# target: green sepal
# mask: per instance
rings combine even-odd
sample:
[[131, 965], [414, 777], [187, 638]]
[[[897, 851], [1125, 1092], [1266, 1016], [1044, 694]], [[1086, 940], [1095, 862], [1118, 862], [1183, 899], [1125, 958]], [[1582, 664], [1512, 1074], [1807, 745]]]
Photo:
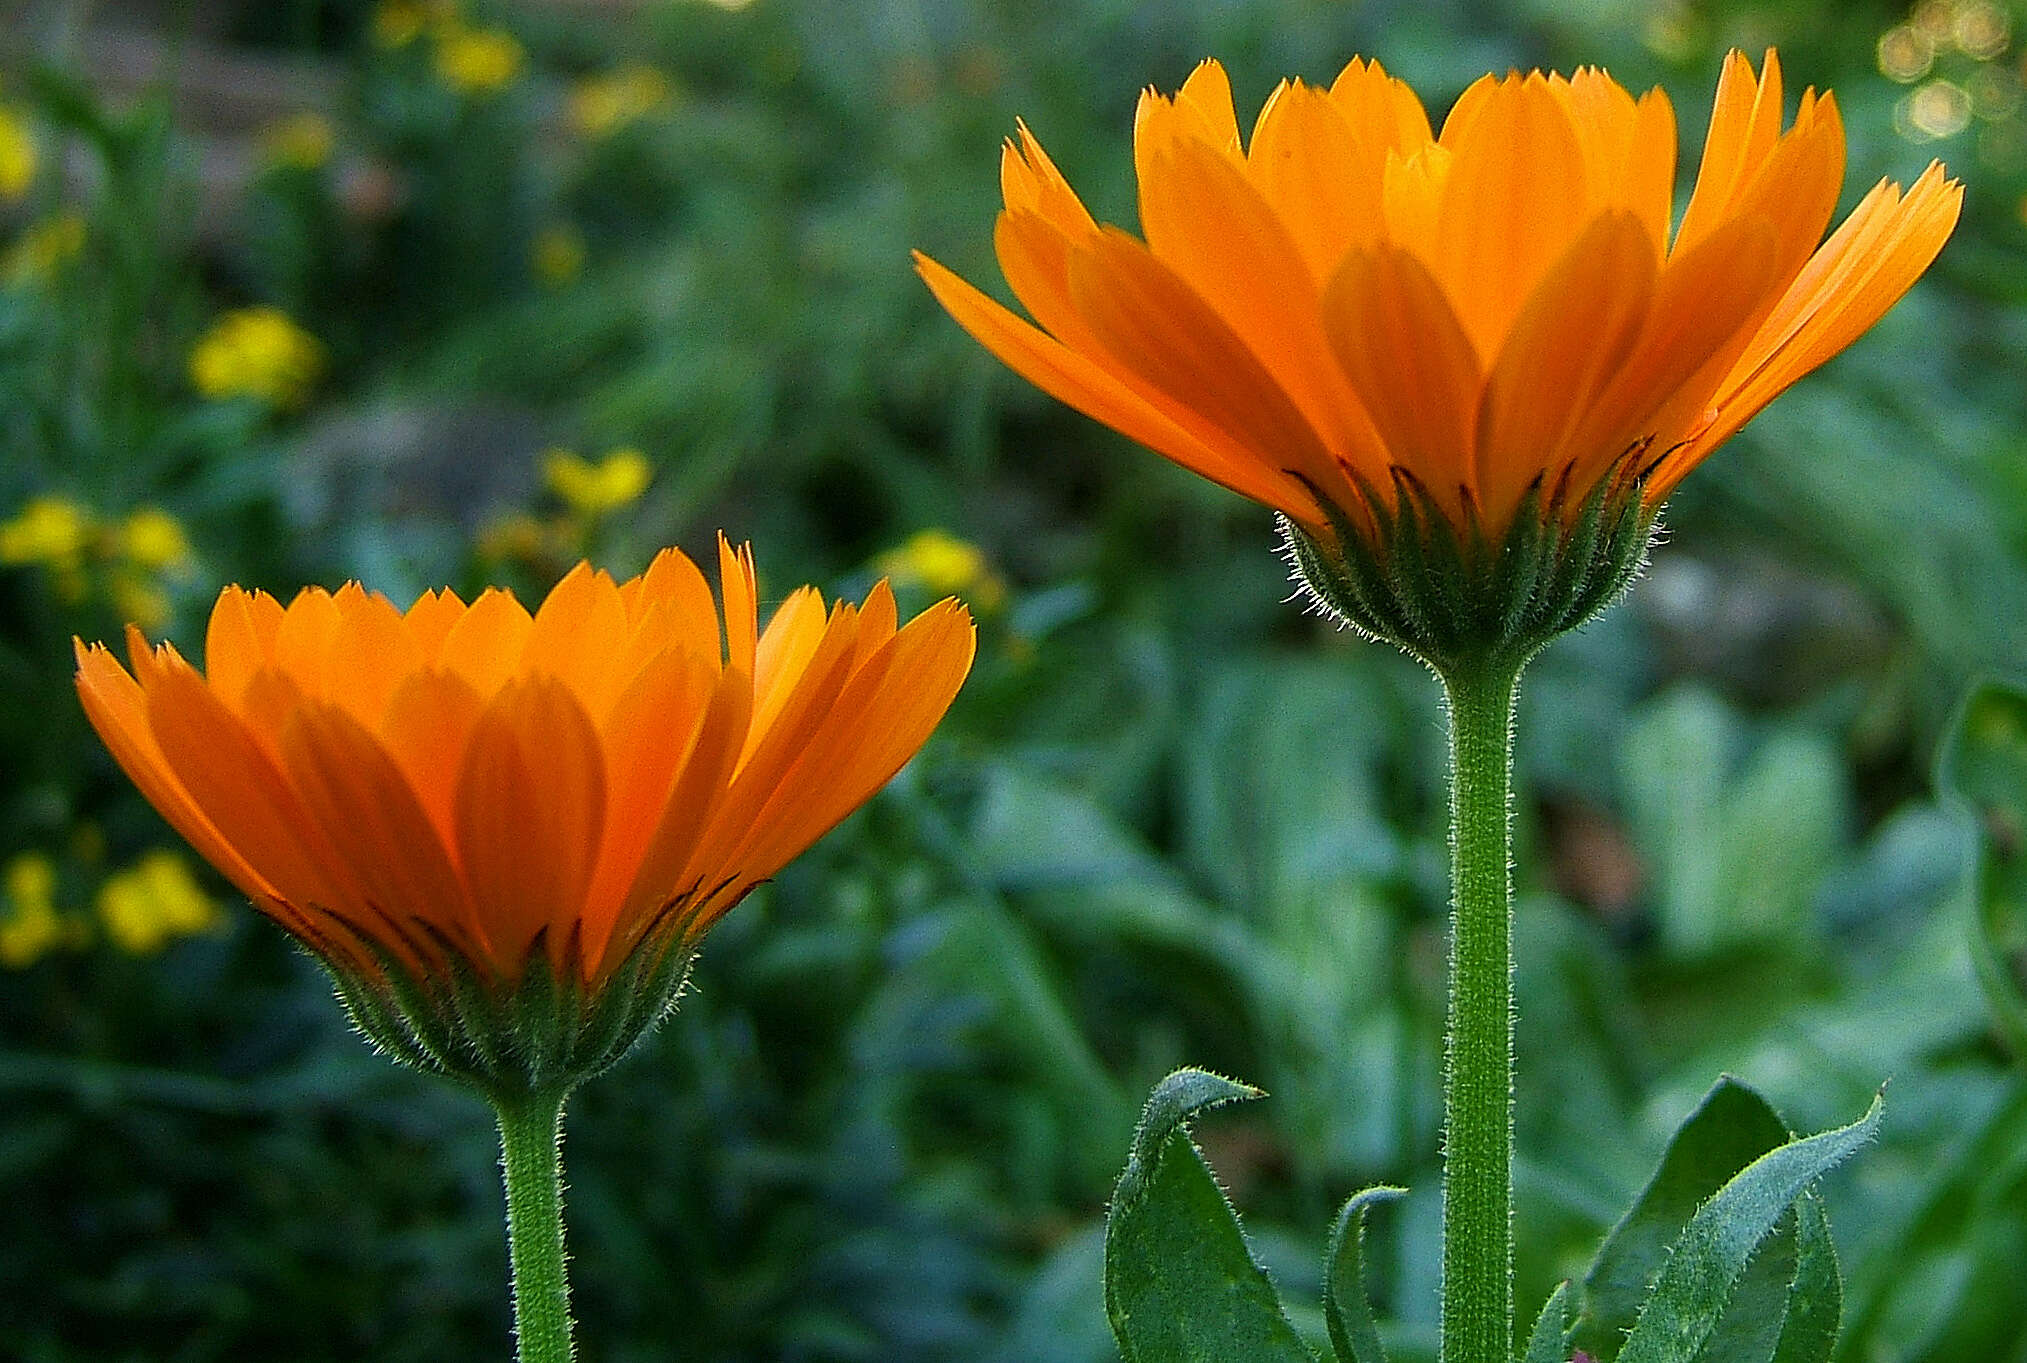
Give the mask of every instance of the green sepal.
[[1572, 1355], [1572, 1337], [1577, 1317], [1571, 1282], [1566, 1280], [1560, 1283], [1545, 1303], [1535, 1322], [1522, 1358], [1522, 1363], [1568, 1363]]
[[[343, 942], [305, 940], [305, 945], [324, 967], [355, 1026], [382, 1054], [422, 1071], [462, 1081], [500, 1099], [563, 1093], [616, 1063], [677, 1004], [697, 953], [671, 922], [671, 930], [645, 937], [618, 967], [602, 980], [585, 980], [577, 941], [568, 942], [559, 968], [538, 934], [518, 981], [503, 980], [490, 966], [472, 960], [455, 942], [436, 936], [410, 943], [407, 957], [362, 932]], [[422, 952], [427, 966], [410, 964]]]
[[1107, 1313], [1124, 1363], [1314, 1363], [1314, 1357], [1286, 1318], [1272, 1283], [1251, 1253], [1233, 1209], [1186, 1131], [1187, 1119], [1213, 1106], [1261, 1096], [1257, 1089], [1198, 1070], [1184, 1068], [1155, 1087], [1144, 1110], [1107, 1217], [1105, 1287]]
[[1981, 836], [1971, 945], [1974, 963], [1996, 1027], [2017, 1059], [2027, 1064], [2027, 688], [1989, 680], [1973, 688], [1959, 709], [1939, 758], [1938, 785], [1967, 803], [1977, 816]]
[[1384, 493], [1353, 475], [1362, 505], [1345, 509], [1317, 496], [1329, 533], [1315, 535], [1284, 515], [1279, 520], [1285, 555], [1300, 589], [1319, 610], [1370, 638], [1394, 644], [1448, 675], [1460, 665], [1518, 668], [1548, 641], [1587, 622], [1622, 594], [1641, 570], [1652, 535], [1656, 512], [1644, 500], [1645, 482], [1638, 462], [1646, 451], [1636, 446], [1573, 507], [1561, 483], [1548, 493], [1540, 477], [1528, 488], [1510, 524], [1496, 535], [1487, 533], [1469, 503], [1461, 525], [1419, 481], [1396, 469], [1391, 490]]
[[1601, 1363], [1611, 1363], [1638, 1317], [1651, 1285], [1667, 1261], [1669, 1249], [1700, 1206], [1750, 1163], [1789, 1141], [1793, 1135], [1764, 1098], [1731, 1076], [1723, 1076], [1714, 1084], [1672, 1136], [1654, 1175], [1602, 1244], [1583, 1280], [1583, 1309], [1576, 1342]]
[[1406, 1196], [1406, 1189], [1381, 1184], [1361, 1191], [1346, 1201], [1337, 1218], [1326, 1250], [1323, 1295], [1323, 1306], [1330, 1340], [1339, 1363], [1387, 1363], [1363, 1280], [1362, 1238], [1366, 1211], [1377, 1204]]
[[1698, 1210], [1675, 1242], [1632, 1331], [1617, 1355], [1618, 1363], [1720, 1363], [1703, 1352], [1716, 1335], [1754, 1255], [1815, 1180], [1847, 1158], [1877, 1135], [1884, 1100], [1876, 1096], [1866, 1115], [1850, 1125], [1787, 1143], [1753, 1161]]

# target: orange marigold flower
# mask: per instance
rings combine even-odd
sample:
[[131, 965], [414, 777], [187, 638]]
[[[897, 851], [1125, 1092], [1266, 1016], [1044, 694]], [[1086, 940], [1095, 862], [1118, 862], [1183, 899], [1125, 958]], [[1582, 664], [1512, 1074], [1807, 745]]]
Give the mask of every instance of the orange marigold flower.
[[760, 630], [753, 559], [720, 540], [722, 618], [705, 578], [683, 553], [666, 549], [640, 577], [621, 583], [580, 563], [531, 615], [508, 591], [489, 590], [468, 605], [448, 590], [423, 594], [406, 612], [357, 586], [305, 590], [285, 607], [267, 594], [227, 587], [210, 617], [203, 671], [129, 629], [130, 675], [103, 645], [77, 645], [78, 686], [87, 714], [123, 768], [176, 829], [258, 905], [328, 965], [361, 1026], [384, 1047], [422, 1067], [531, 1091], [581, 1078], [615, 1059], [674, 999], [699, 938], [727, 910], [874, 793], [918, 750], [952, 701], [973, 659], [973, 629], [965, 607], [946, 599], [902, 627], [884, 582], [862, 604], [826, 606], [812, 587], [793, 592]]
[[916, 260], [936, 298], [984, 345], [1044, 391], [1325, 538], [1338, 520], [1370, 526], [1372, 491], [1413, 487], [1437, 516], [1497, 539], [1531, 495], [1574, 509], [1615, 478], [1632, 477], [1650, 514], [1689, 470], [1789, 385], [1853, 341], [1910, 287], [1939, 251], [1958, 217], [1962, 188], [1934, 164], [1907, 190], [1882, 181], [1824, 241], [1844, 175], [1844, 136], [1834, 98], [1807, 91], [1785, 132], [1780, 64], [1770, 50], [1759, 73], [1736, 51], [1726, 60], [1694, 193], [1671, 235], [1677, 133], [1670, 103], [1658, 88], [1636, 98], [1599, 70], [1482, 78], [1462, 95], [1436, 135], [1413, 91], [1373, 62], [1353, 60], [1328, 89], [1284, 81], [1242, 143], [1226, 73], [1214, 60], [1200, 64], [1175, 98], [1143, 94], [1133, 137], [1143, 239], [1095, 221], [1025, 125], [1005, 147], [995, 246], [1009, 285], [1039, 326], [1023, 320], [931, 259]]

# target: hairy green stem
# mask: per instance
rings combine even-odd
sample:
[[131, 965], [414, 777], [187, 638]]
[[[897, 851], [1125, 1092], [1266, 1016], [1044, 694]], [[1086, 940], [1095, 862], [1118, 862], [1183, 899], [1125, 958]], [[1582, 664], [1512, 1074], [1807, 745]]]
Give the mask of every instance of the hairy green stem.
[[571, 1363], [573, 1349], [562, 1213], [561, 1123], [564, 1095], [559, 1092], [494, 1099], [501, 1136], [518, 1363]]
[[1490, 662], [1475, 668], [1452, 668], [1444, 677], [1449, 702], [1453, 908], [1449, 966], [1449, 1012], [1446, 1038], [1441, 1363], [1510, 1363], [1513, 1332], [1511, 1185], [1513, 1090], [1511, 811], [1512, 721], [1519, 667]]

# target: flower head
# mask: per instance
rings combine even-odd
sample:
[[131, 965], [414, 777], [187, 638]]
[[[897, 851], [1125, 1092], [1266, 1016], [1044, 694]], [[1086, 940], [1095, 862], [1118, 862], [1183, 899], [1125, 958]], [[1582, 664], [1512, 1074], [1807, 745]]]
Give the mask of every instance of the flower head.
[[595, 463], [571, 451], [559, 448], [546, 451], [542, 462], [544, 482], [574, 513], [594, 519], [631, 504], [642, 496], [652, 479], [653, 469], [645, 454], [635, 447], [624, 447], [611, 450]]
[[52, 277], [83, 250], [88, 230], [84, 217], [73, 211], [63, 211], [29, 225], [0, 257], [0, 281], [10, 285], [20, 285]]
[[329, 161], [336, 143], [336, 132], [329, 119], [320, 113], [306, 110], [290, 114], [264, 129], [261, 138], [262, 150], [272, 165], [307, 171], [318, 170]]
[[1672, 108], [1658, 88], [1636, 98], [1599, 70], [1484, 78], [1468, 88], [1435, 133], [1416, 94], [1373, 62], [1354, 60], [1328, 89], [1284, 81], [1242, 141], [1225, 72], [1202, 63], [1174, 98], [1143, 94], [1133, 137], [1142, 238], [1096, 222], [1024, 125], [1003, 152], [996, 254], [1032, 325], [925, 256], [916, 262], [937, 299], [980, 341], [1037, 386], [1195, 471], [1272, 508], [1326, 544], [1356, 532], [1384, 550], [1401, 498], [1461, 536], [1499, 543], [1529, 503], [1569, 521], [1609, 494], [1650, 516], [1684, 474], [1794, 381], [1850, 343], [1902, 295], [1939, 251], [1957, 217], [1962, 191], [1933, 164], [1908, 191], [1882, 181], [1825, 242], [1844, 173], [1844, 140], [1834, 98], [1806, 91], [1785, 131], [1780, 64], [1770, 51], [1759, 73], [1737, 52], [1726, 60], [1694, 193], [1673, 229], [1676, 133]]
[[573, 88], [569, 103], [570, 120], [582, 135], [594, 139], [606, 137], [665, 111], [674, 103], [674, 86], [662, 70], [643, 62], [631, 61], [611, 71], [583, 79]]
[[324, 347], [278, 308], [255, 307], [226, 312], [198, 341], [191, 353], [189, 368], [193, 385], [206, 397], [216, 399], [250, 397], [274, 407], [293, 407], [304, 401], [323, 372], [326, 361]]
[[531, 616], [509, 592], [490, 590], [468, 605], [448, 590], [423, 594], [406, 612], [356, 586], [305, 590], [286, 606], [262, 593], [226, 588], [212, 614], [201, 673], [172, 648], [129, 633], [130, 675], [102, 645], [78, 645], [78, 687], [88, 715], [123, 768], [176, 829], [239, 888], [329, 966], [356, 1020], [381, 1046], [418, 1065], [496, 1085], [542, 1086], [581, 1078], [613, 1060], [670, 1005], [701, 936], [722, 914], [875, 792], [920, 747], [953, 698], [971, 663], [974, 636], [966, 610], [947, 599], [902, 628], [884, 583], [858, 607], [799, 589], [759, 628], [752, 557], [720, 542], [723, 619], [701, 572], [674, 549], [625, 584], [580, 564]]
[[0, 104], [0, 203], [10, 203], [23, 197], [33, 183], [41, 159], [24, 113], [10, 105]]
[[518, 40], [504, 30], [490, 29], [470, 29], [458, 27], [439, 36], [435, 59], [437, 75], [452, 89], [466, 95], [489, 96], [507, 88], [518, 78], [525, 62], [525, 52]]

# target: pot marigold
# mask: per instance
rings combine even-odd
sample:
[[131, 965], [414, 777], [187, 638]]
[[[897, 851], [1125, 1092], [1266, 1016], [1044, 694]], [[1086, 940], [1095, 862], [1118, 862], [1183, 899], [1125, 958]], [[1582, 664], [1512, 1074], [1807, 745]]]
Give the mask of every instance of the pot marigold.
[[860, 605], [825, 606], [815, 589], [800, 588], [759, 628], [753, 558], [720, 540], [723, 619], [700, 570], [675, 549], [623, 584], [580, 563], [531, 615], [508, 591], [489, 590], [468, 605], [448, 590], [423, 594], [406, 612], [356, 586], [305, 590], [286, 606], [266, 594], [227, 587], [210, 617], [203, 671], [129, 630], [130, 675], [103, 645], [77, 645], [78, 686], [87, 714], [121, 765], [167, 820], [238, 887], [329, 967], [361, 1028], [402, 1060], [511, 1091], [564, 1087], [615, 1060], [674, 1000], [700, 937], [727, 910], [874, 793], [918, 750], [954, 698], [974, 655], [968, 612], [948, 599], [901, 627], [884, 582]]
[[[1789, 385], [1857, 338], [1910, 287], [1939, 251], [1958, 216], [1962, 189], [1934, 164], [1907, 190], [1882, 181], [1825, 241], [1844, 176], [1844, 138], [1834, 98], [1808, 91], [1784, 131], [1781, 68], [1770, 50], [1759, 73], [1736, 51], [1726, 60], [1693, 194], [1673, 231], [1676, 131], [1671, 104], [1658, 88], [1636, 98], [1599, 70], [1483, 78], [1464, 92], [1436, 134], [1413, 90], [1372, 62], [1353, 60], [1328, 89], [1282, 82], [1242, 142], [1227, 76], [1214, 60], [1200, 64], [1176, 96], [1142, 95], [1133, 138], [1143, 239], [1095, 221], [1025, 125], [1004, 149], [995, 249], [1008, 282], [1035, 326], [921, 254], [916, 264], [937, 298], [976, 339], [1042, 389], [1185, 466], [1283, 514], [1298, 528], [1297, 557], [1365, 555], [1386, 572], [1401, 534], [1439, 529], [1493, 572], [1525, 506], [1566, 530], [1592, 507], [1629, 574], [1659, 505], [1688, 471]], [[1398, 632], [1352, 601], [1350, 618], [1392, 638]], [[1500, 599], [1489, 615], [1523, 608]]]

